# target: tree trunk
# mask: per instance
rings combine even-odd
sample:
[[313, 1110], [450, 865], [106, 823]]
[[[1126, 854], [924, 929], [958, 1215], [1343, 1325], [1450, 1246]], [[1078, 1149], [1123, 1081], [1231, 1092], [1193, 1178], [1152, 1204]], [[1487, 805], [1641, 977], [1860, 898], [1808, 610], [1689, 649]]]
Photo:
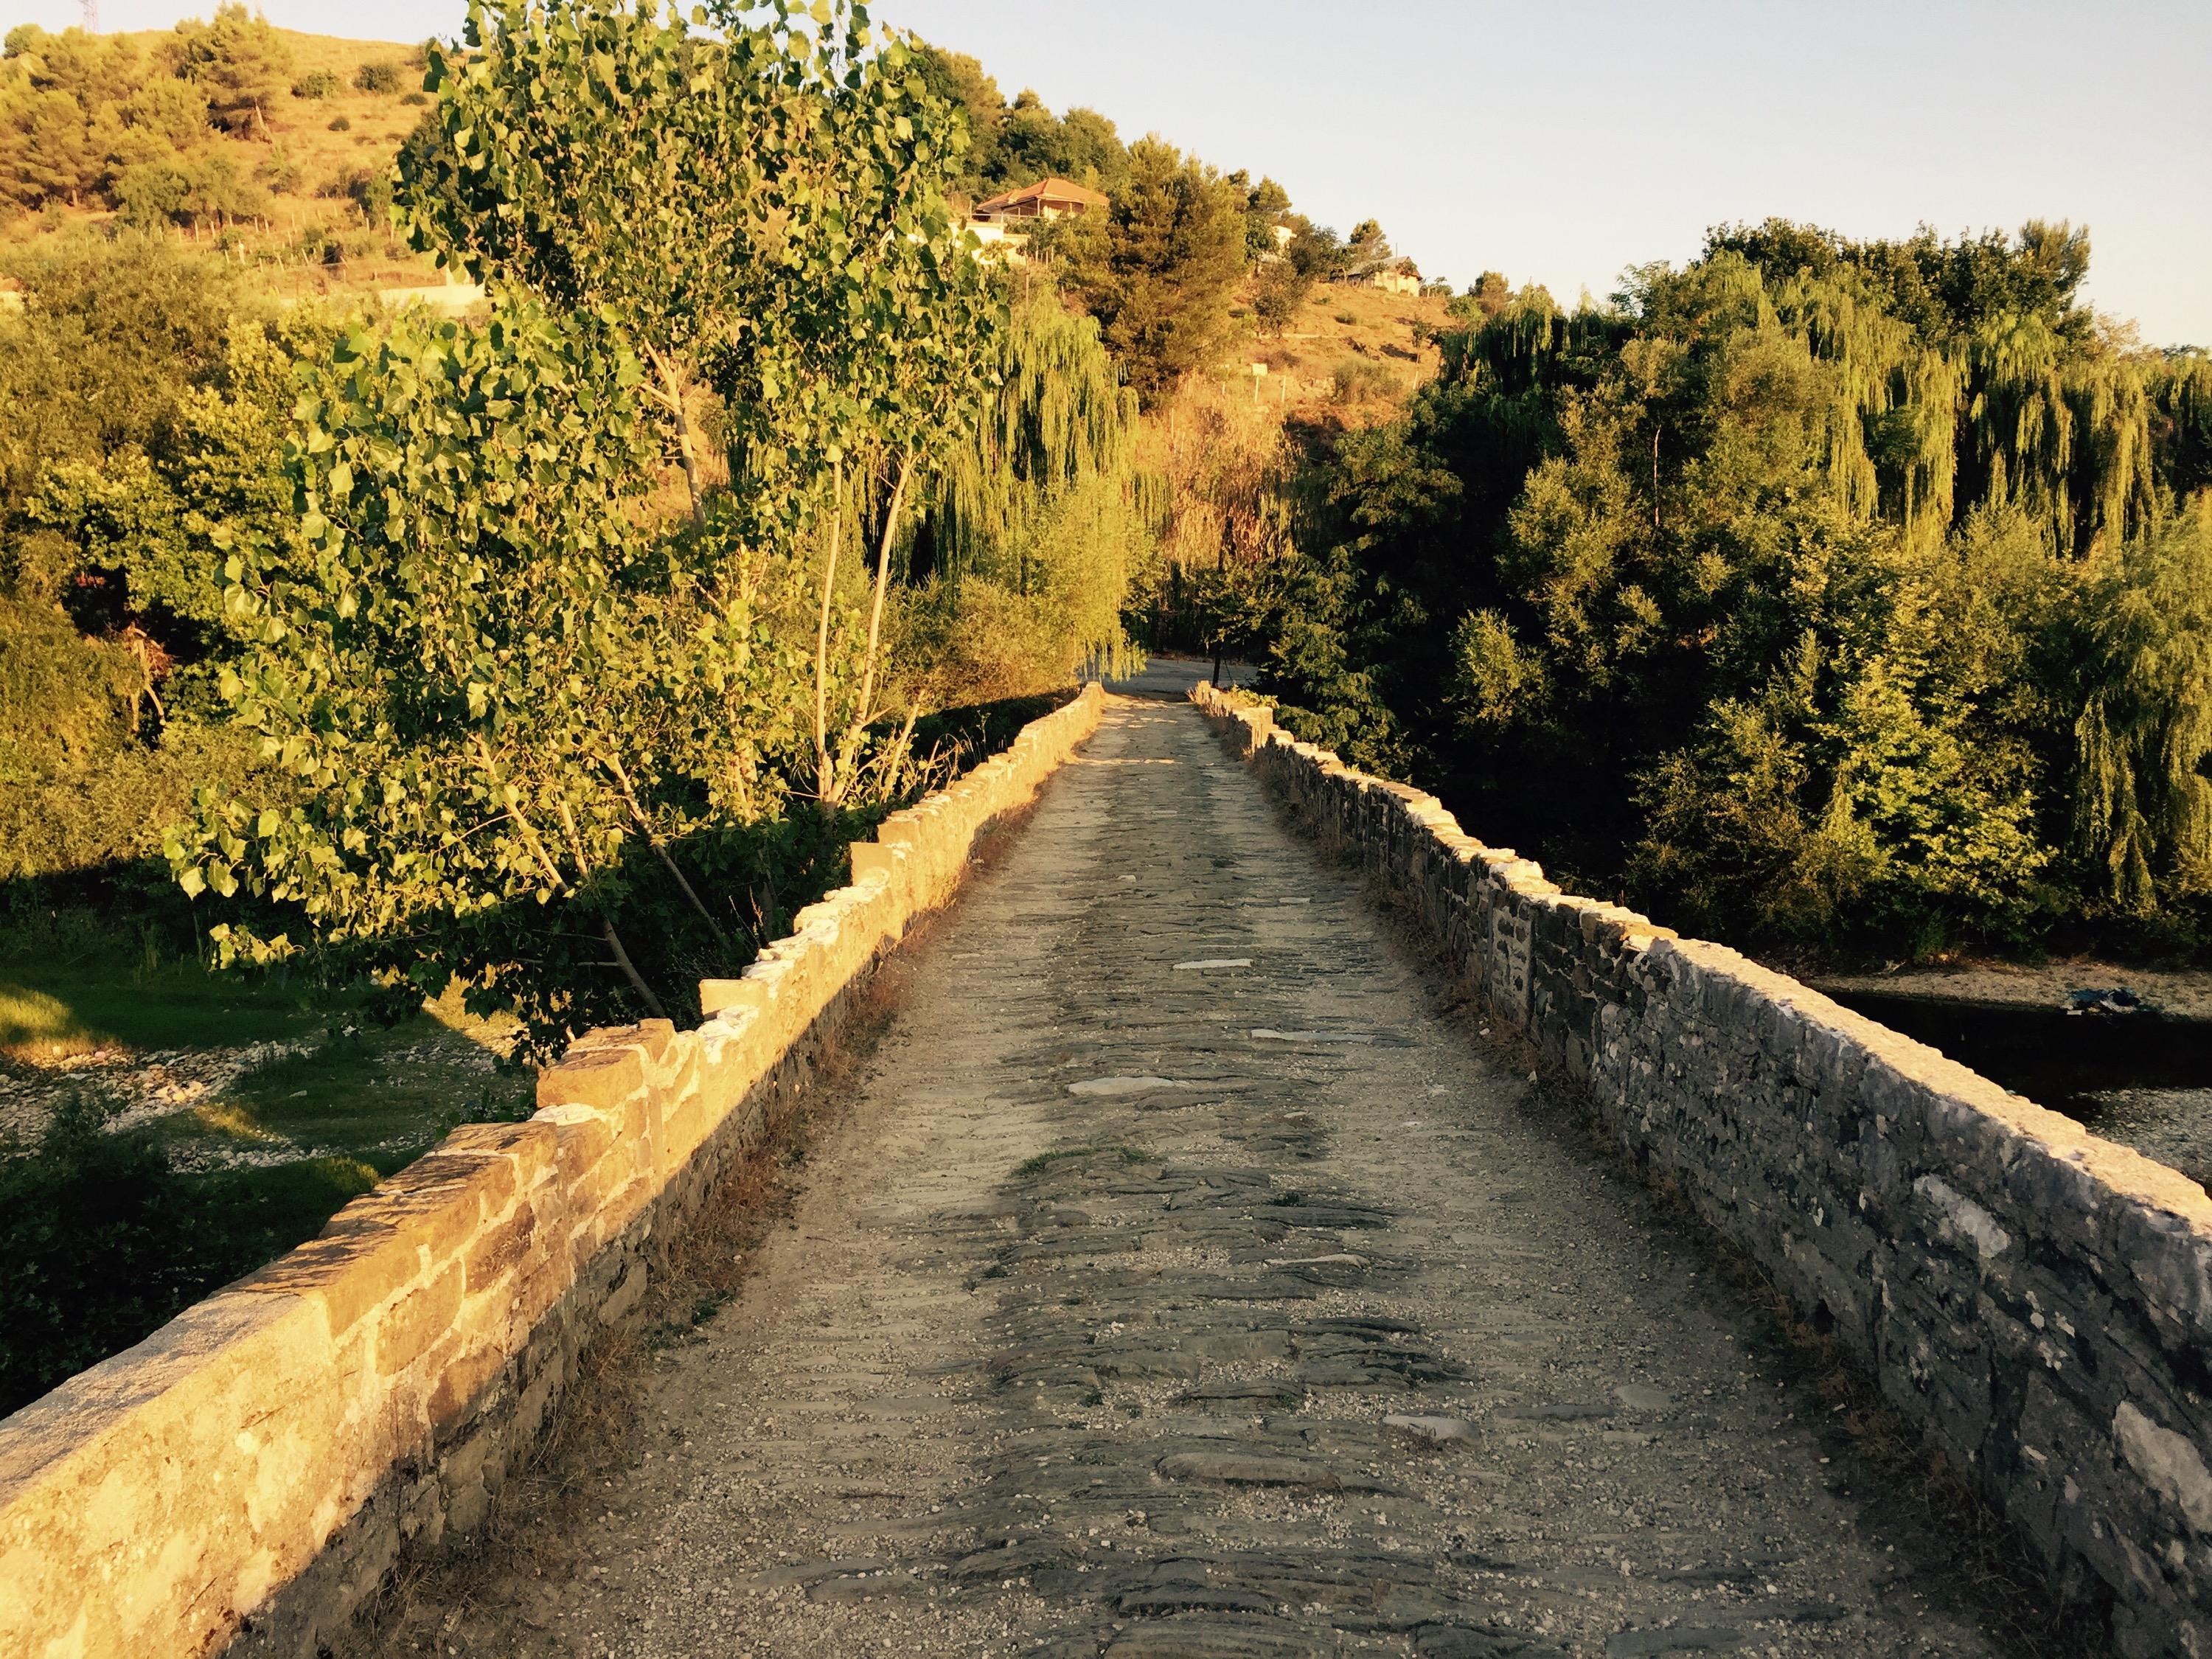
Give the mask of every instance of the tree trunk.
[[814, 732], [817, 754], [817, 799], [826, 811], [831, 805], [835, 769], [827, 733], [827, 657], [835, 574], [839, 556], [842, 513], [842, 462], [833, 463], [833, 516], [823, 584], [815, 662], [815, 713]]
[[911, 475], [912, 457], [902, 458], [880, 541], [873, 601], [860, 698], [854, 717], [856, 725], [864, 726], [871, 717], [871, 704], [878, 661], [881, 617], [885, 602], [889, 556], [893, 544], [896, 526]]
[[687, 485], [692, 520], [696, 529], [704, 531], [703, 498], [694, 441], [686, 410], [686, 385], [680, 366], [670, 356], [649, 346], [647, 351], [662, 381], [659, 396], [671, 411], [677, 434], [680, 459]]
[[617, 933], [611, 916], [603, 916], [603, 932], [605, 939], [614, 955], [615, 962], [647, 1006], [653, 1018], [666, 1018], [667, 1015], [659, 998], [637, 969]]
[[718, 921], [707, 908], [666, 849], [655, 840], [648, 842], [667, 871], [677, 882], [695, 910], [708, 925], [726, 957], [731, 954], [729, 939]]

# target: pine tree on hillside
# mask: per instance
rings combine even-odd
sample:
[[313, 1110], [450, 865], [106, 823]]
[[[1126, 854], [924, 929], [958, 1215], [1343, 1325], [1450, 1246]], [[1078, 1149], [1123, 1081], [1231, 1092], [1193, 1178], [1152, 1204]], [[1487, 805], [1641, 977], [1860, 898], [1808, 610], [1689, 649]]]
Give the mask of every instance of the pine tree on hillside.
[[163, 43], [161, 50], [180, 75], [206, 88], [210, 120], [228, 132], [267, 132], [265, 110], [290, 80], [292, 63], [289, 48], [263, 15], [249, 13], [242, 0], [228, 0], [218, 7], [212, 24], [189, 18], [178, 23], [173, 41]]
[[1106, 343], [1125, 365], [1129, 382], [1149, 404], [1183, 374], [1206, 366], [1228, 339], [1231, 296], [1245, 268], [1245, 192], [1203, 164], [1152, 137], [1129, 148], [1130, 179], [1107, 211], [1065, 221], [1054, 240], [1066, 257], [1066, 292], [1099, 319]]

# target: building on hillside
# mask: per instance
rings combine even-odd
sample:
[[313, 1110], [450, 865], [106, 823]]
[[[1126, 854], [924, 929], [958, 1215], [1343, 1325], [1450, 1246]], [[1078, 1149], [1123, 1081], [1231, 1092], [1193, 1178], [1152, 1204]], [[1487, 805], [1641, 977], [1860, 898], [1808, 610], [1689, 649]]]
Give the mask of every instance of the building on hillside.
[[1412, 260], [1401, 258], [1395, 258], [1375, 264], [1357, 266], [1340, 279], [1351, 285], [1368, 287], [1398, 295], [1419, 295], [1422, 288], [1422, 281]]
[[1103, 192], [1061, 178], [1051, 177], [994, 197], [976, 205], [971, 217], [980, 224], [1005, 224], [1014, 227], [1020, 222], [1079, 215], [1107, 207], [1109, 198]]

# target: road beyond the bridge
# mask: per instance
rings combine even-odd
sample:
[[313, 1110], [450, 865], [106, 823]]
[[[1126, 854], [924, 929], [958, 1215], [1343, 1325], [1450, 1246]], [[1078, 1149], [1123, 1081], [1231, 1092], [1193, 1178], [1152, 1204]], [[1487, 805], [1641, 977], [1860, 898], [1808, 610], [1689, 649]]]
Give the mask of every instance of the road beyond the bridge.
[[1376, 1653], [1443, 1659], [1675, 1654], [1997, 1655], [1900, 1494], [1858, 1490], [1829, 1405], [1773, 1361], [1762, 1318], [1723, 1282], [1701, 1242], [1529, 1101], [1531, 1076], [1447, 1012], [1358, 883], [1297, 837], [1188, 706], [1117, 700], [1013, 844], [919, 949], [889, 1033], [829, 1114], [796, 1211], [762, 1248], [744, 1294], [659, 1364], [631, 1467], [599, 1494], [588, 1522], [554, 1528], [453, 1607], [389, 1629], [394, 1652], [634, 1656], [996, 1655], [1212, 1659]]

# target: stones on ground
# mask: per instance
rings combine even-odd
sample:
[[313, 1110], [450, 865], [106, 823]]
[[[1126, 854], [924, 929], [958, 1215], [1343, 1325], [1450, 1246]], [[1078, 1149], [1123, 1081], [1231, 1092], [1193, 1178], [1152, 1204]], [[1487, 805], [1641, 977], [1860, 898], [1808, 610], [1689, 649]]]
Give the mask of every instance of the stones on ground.
[[1113, 1637], [1105, 1650], [1106, 1659], [1314, 1659], [1334, 1653], [1337, 1645], [1331, 1632], [1304, 1630], [1284, 1621], [1224, 1623], [1178, 1620], [1139, 1624]]
[[1294, 1404], [1307, 1393], [1305, 1383], [1297, 1378], [1218, 1378], [1186, 1391], [1178, 1398], [1186, 1403], [1247, 1401]]
[[1413, 1650], [1418, 1659], [1553, 1659], [1553, 1656], [1564, 1656], [1566, 1650], [1550, 1640], [1492, 1626], [1471, 1627], [1431, 1624], [1419, 1626], [1413, 1635]]
[[1474, 1425], [1463, 1419], [1440, 1416], [1394, 1413], [1385, 1415], [1382, 1420], [1386, 1426], [1405, 1431], [1434, 1444], [1471, 1439], [1474, 1437]]
[[1158, 1471], [1169, 1480], [1212, 1481], [1234, 1485], [1331, 1487], [1338, 1482], [1326, 1468], [1296, 1460], [1228, 1453], [1188, 1452], [1175, 1454], [1159, 1460]]
[[1547, 1402], [1502, 1406], [1494, 1414], [1499, 1419], [1540, 1421], [1580, 1421], [1610, 1418], [1618, 1414], [1618, 1407], [1608, 1402]]
[[1736, 1626], [1681, 1626], [1621, 1630], [1607, 1639], [1604, 1659], [1653, 1659], [1656, 1656], [1728, 1650], [1743, 1647], [1754, 1639], [1754, 1633]]

